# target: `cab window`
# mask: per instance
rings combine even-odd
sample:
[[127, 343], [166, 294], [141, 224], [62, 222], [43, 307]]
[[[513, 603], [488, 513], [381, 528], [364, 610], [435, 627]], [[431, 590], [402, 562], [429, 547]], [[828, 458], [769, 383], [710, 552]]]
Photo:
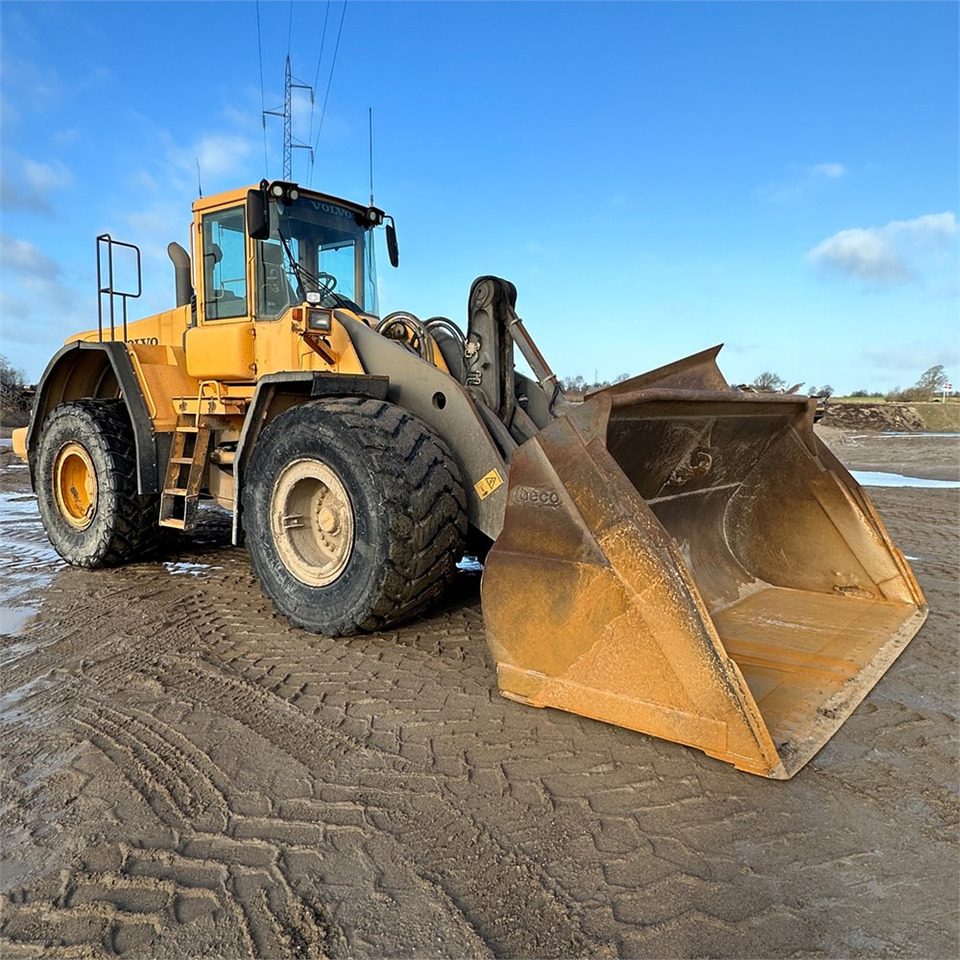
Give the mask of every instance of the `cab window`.
[[205, 319], [212, 320], [246, 317], [248, 313], [247, 298], [244, 212], [242, 206], [203, 216], [202, 225]]
[[336, 292], [352, 300], [358, 299], [355, 289], [356, 260], [356, 248], [355, 241], [350, 240], [321, 244], [318, 253], [318, 267], [321, 272], [336, 278]]

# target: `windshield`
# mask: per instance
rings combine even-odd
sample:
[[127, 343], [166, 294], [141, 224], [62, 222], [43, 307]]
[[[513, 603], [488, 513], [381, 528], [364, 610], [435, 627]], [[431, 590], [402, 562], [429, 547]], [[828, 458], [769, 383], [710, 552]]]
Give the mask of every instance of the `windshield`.
[[258, 299], [258, 316], [262, 319], [276, 318], [291, 306], [304, 302], [307, 292], [316, 291], [322, 295], [321, 305], [328, 307], [344, 306], [359, 312], [377, 315], [376, 279], [372, 231], [358, 225], [353, 211], [332, 201], [302, 196], [288, 205], [278, 201], [270, 206], [270, 239], [257, 242], [256, 263]]

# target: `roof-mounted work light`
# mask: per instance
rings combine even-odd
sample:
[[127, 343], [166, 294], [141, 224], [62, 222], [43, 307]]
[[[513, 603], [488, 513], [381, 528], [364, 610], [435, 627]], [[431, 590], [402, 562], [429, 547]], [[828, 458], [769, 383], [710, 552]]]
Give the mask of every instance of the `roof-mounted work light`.
[[298, 184], [281, 181], [274, 181], [268, 184], [267, 190], [268, 194], [275, 199], [279, 200], [288, 205], [294, 202], [299, 198], [300, 194]]
[[364, 227], [373, 227], [378, 226], [383, 223], [385, 215], [383, 211], [376, 207], [370, 206], [364, 210], [355, 214], [355, 219], [358, 225]]

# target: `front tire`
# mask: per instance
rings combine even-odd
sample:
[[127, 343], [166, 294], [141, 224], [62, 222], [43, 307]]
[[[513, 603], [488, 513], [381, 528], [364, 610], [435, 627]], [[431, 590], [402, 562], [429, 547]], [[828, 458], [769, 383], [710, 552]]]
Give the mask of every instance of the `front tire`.
[[80, 400], [61, 404], [49, 414], [41, 429], [34, 475], [40, 515], [50, 541], [62, 558], [72, 565], [89, 568], [112, 566], [128, 562], [152, 550], [160, 540], [158, 496], [137, 494], [135, 440], [123, 400]]
[[291, 622], [313, 632], [334, 636], [377, 630], [414, 617], [439, 598], [454, 577], [466, 534], [466, 502], [459, 469], [445, 443], [422, 421], [399, 407], [375, 399], [329, 398], [302, 404], [277, 417], [264, 431], [253, 450], [243, 493], [244, 525], [252, 566], [266, 594]]

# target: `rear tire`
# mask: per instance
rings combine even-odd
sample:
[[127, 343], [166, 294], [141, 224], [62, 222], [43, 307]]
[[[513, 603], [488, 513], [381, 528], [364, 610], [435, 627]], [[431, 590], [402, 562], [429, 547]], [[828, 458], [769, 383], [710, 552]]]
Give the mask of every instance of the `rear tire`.
[[134, 436], [123, 400], [77, 400], [57, 406], [48, 416], [41, 429], [34, 476], [40, 514], [49, 539], [62, 558], [71, 564], [92, 569], [126, 563], [154, 549], [160, 540], [158, 495], [138, 495]]
[[277, 417], [264, 431], [253, 450], [243, 492], [244, 525], [252, 566], [266, 594], [291, 622], [310, 631], [335, 636], [376, 630], [414, 617], [440, 597], [454, 577], [466, 534], [466, 500], [458, 467], [445, 443], [422, 421], [399, 407], [370, 398], [329, 398], [302, 404]]

